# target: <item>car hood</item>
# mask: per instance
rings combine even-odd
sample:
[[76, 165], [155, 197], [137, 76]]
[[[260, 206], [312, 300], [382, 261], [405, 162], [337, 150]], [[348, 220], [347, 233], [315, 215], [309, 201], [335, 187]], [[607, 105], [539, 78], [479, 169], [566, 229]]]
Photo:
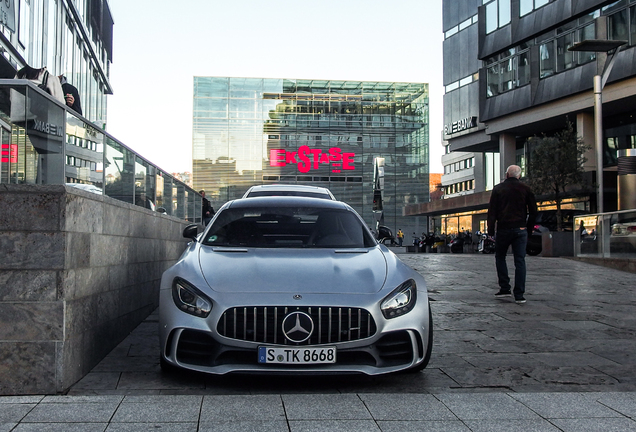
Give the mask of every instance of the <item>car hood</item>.
[[379, 247], [367, 249], [346, 249], [335, 251], [331, 249], [246, 249], [210, 247], [202, 246], [199, 251], [199, 262], [202, 273], [210, 287], [216, 292], [271, 293], [314, 293], [318, 294], [341, 293], [353, 293], [368, 294], [380, 291], [385, 283], [387, 272], [387, 266], [384, 254]]

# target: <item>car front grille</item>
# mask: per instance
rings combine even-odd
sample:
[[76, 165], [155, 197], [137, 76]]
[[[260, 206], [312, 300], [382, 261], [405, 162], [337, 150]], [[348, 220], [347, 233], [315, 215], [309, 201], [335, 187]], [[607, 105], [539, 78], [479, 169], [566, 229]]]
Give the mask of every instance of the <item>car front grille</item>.
[[[222, 314], [217, 326], [217, 330], [220, 335], [233, 339], [263, 343], [298, 345], [312, 345], [327, 344], [364, 339], [373, 336], [376, 332], [376, 325], [370, 313], [364, 309], [344, 307], [314, 307], [261, 306], [257, 307], [237, 307], [229, 309]], [[282, 326], [284, 318], [289, 314], [297, 311], [304, 312], [310, 316], [314, 324], [314, 329], [309, 339], [300, 343], [289, 342], [283, 333]]]

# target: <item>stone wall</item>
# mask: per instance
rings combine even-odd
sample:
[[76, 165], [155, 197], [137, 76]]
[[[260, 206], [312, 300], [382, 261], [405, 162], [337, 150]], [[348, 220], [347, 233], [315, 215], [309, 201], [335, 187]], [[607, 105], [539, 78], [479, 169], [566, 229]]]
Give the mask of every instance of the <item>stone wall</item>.
[[187, 241], [181, 234], [188, 222], [106, 197], [66, 186], [12, 185], [0, 184], [0, 394], [7, 395], [61, 393], [85, 375], [158, 306], [159, 283], [162, 273], [179, 258]]

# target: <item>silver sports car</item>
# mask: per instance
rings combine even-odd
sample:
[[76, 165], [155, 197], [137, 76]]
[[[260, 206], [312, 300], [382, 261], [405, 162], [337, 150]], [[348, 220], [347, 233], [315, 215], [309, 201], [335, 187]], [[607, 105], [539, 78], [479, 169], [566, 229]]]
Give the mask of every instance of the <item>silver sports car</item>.
[[373, 238], [365, 223], [351, 207], [342, 202], [307, 197], [262, 197], [230, 201], [220, 209], [202, 234], [198, 235], [196, 224], [184, 229], [184, 236], [192, 239], [179, 261], [162, 275], [160, 297], [160, 328], [161, 364], [164, 369], [182, 368], [216, 374], [233, 372], [282, 373], [362, 373], [371, 375], [424, 368], [430, 359], [432, 344], [432, 318], [424, 279]]

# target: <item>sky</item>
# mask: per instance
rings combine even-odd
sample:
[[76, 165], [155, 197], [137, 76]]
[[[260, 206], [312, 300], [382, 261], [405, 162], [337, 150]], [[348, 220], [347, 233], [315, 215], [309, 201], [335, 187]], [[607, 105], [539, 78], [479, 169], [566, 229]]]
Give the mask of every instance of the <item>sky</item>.
[[108, 113], [106, 131], [164, 171], [171, 172], [192, 171], [193, 76], [278, 78], [429, 83], [430, 159], [431, 172], [441, 173], [443, 113], [441, 0], [187, 0], [177, 3], [165, 0], [109, 0], [114, 22], [113, 61], [110, 74], [113, 95], [108, 96]]

